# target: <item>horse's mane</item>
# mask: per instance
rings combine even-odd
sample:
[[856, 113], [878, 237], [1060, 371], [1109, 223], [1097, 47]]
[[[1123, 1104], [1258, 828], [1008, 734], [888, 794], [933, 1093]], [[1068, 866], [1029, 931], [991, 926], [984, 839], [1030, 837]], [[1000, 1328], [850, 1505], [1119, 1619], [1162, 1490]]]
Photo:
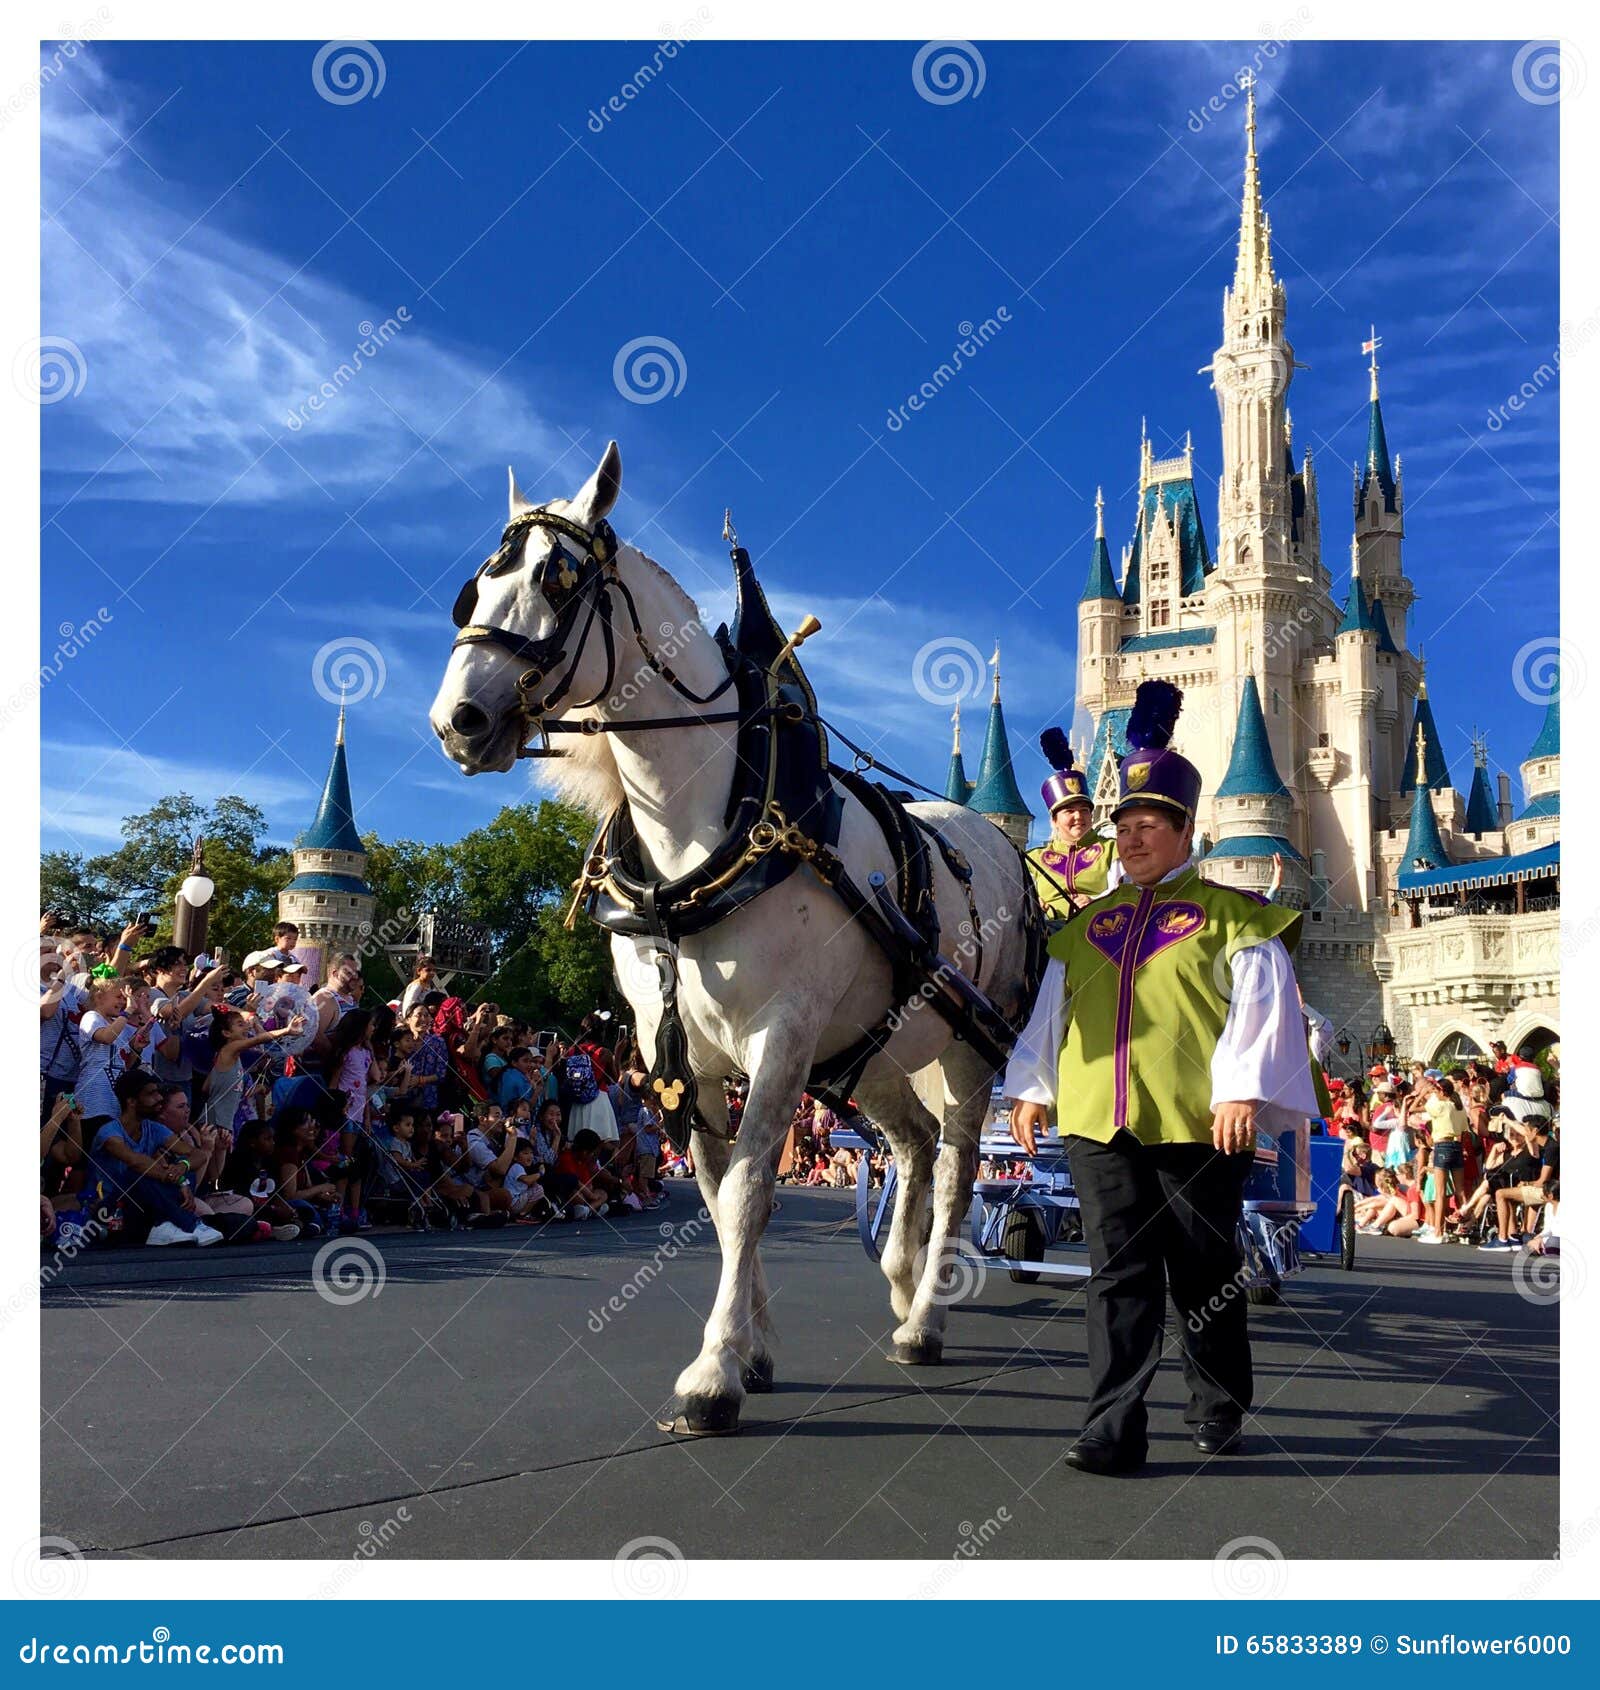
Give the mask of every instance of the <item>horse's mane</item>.
[[[548, 760], [545, 766], [549, 783], [559, 798], [601, 819], [623, 801], [624, 791], [608, 734], [588, 736], [560, 736], [570, 744], [570, 754], [564, 758]], [[698, 610], [679, 582], [665, 569], [637, 547], [623, 542], [619, 548], [619, 565], [636, 560], [654, 573], [678, 604], [681, 627], [698, 618]], [[619, 652], [626, 648], [619, 638]]]

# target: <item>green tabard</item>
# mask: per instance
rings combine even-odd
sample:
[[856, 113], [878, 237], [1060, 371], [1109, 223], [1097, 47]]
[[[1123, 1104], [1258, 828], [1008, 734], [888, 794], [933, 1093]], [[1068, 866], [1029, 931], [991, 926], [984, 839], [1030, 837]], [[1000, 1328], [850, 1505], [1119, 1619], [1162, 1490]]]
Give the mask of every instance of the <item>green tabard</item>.
[[1278, 936], [1292, 950], [1300, 935], [1301, 911], [1266, 903], [1247, 893], [1211, 884], [1192, 869], [1145, 890], [1127, 882], [1077, 915], [1049, 941], [1049, 953], [1065, 964], [1068, 1028], [1059, 1060], [1057, 1114], [1060, 1132], [1105, 1142], [1124, 1126], [1145, 1144], [1211, 1142], [1211, 1060], [1228, 1018], [1231, 989], [1230, 962], [1235, 952]]

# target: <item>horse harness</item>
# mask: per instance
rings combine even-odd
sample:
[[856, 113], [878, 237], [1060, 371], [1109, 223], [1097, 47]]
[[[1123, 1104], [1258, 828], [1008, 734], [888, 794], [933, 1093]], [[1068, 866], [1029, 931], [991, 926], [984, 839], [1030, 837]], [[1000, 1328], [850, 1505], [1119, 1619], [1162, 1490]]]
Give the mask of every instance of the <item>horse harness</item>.
[[[1002, 1068], [1019, 1031], [973, 981], [981, 974], [983, 936], [968, 860], [933, 824], [905, 809], [911, 797], [864, 778], [865, 754], [849, 769], [829, 761], [827, 736], [809, 682], [774, 619], [744, 548], [733, 547], [737, 605], [733, 626], [714, 634], [729, 674], [703, 696], [688, 689], [646, 641], [631, 593], [617, 573], [615, 535], [603, 519], [589, 529], [540, 508], [513, 517], [497, 551], [463, 587], [456, 604], [457, 645], [491, 643], [529, 666], [517, 682], [518, 707], [543, 741], [518, 756], [565, 755], [549, 747], [550, 732], [594, 733], [737, 722], [736, 766], [721, 840], [704, 861], [673, 881], [647, 874], [626, 800], [605, 817], [589, 846], [566, 922], [570, 928], [580, 907], [608, 932], [652, 941], [663, 1005], [648, 1086], [680, 1144], [689, 1129], [712, 1133], [700, 1110], [678, 998], [677, 943], [714, 926], [806, 865], [875, 939], [892, 966], [891, 1008], [845, 1049], [812, 1067], [806, 1089], [841, 1108], [870, 1060], [888, 1044], [910, 1006], [924, 1001], [993, 1066]], [[545, 723], [552, 708], [584, 709], [610, 694], [617, 658], [610, 617], [613, 588], [623, 600], [645, 664], [686, 700], [705, 706], [733, 688], [737, 709], [614, 724], [592, 717]], [[537, 525], [556, 536], [534, 576], [556, 614], [556, 627], [540, 641], [474, 619], [479, 578], [513, 568], [530, 529]], [[862, 888], [837, 852], [846, 791], [859, 800], [890, 846], [894, 879], [874, 871]], [[968, 909], [957, 948], [969, 970], [942, 955], [929, 845], [964, 890]], [[1045, 919], [1025, 863], [1021, 863], [1027, 948], [1023, 1003], [1030, 1003], [1044, 966]], [[607, 674], [602, 688], [583, 706], [564, 701], [595, 620], [605, 639]]]

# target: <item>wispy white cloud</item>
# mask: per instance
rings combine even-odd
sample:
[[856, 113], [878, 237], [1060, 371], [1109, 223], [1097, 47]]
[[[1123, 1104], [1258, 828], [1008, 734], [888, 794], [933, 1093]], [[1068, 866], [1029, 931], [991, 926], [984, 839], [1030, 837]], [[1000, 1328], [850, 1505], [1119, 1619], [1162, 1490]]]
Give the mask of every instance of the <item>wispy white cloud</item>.
[[[231, 229], [228, 195], [211, 205], [193, 202], [176, 181], [160, 182], [123, 141], [148, 115], [85, 48], [65, 75], [44, 87], [41, 108], [43, 187], [43, 330], [78, 345], [89, 373], [82, 399], [47, 413], [48, 463], [57, 487], [69, 494], [100, 471], [85, 495], [204, 505], [214, 500], [323, 502], [352, 489], [373, 490], [403, 463], [406, 488], [435, 485], [503, 464], [509, 442], [524, 460], [547, 461], [564, 449], [566, 440], [478, 355], [453, 348], [418, 324], [414, 290], [401, 274], [366, 298]], [[300, 174], [264, 135], [247, 177]], [[358, 351], [386, 322], [397, 326], [368, 362]], [[443, 421], [431, 450], [418, 446]]]
[[273, 837], [286, 840], [309, 824], [322, 779], [298, 768], [263, 734], [256, 745], [247, 744], [233, 765], [137, 751], [111, 741], [45, 739], [41, 746], [42, 831], [45, 845], [97, 852], [120, 844], [122, 819], [145, 810], [161, 796], [185, 791], [204, 804], [226, 794], [238, 794], [263, 808]]

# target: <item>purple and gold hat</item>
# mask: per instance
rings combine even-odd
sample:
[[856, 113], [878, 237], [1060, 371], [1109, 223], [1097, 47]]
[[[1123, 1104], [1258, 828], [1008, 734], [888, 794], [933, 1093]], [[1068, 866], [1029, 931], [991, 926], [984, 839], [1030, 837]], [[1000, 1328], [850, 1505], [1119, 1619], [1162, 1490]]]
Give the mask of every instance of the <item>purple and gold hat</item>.
[[1119, 798], [1111, 818], [1142, 804], [1178, 811], [1186, 820], [1194, 820], [1201, 791], [1201, 772], [1169, 745], [1182, 704], [1182, 692], [1166, 681], [1147, 681], [1139, 684], [1125, 734], [1130, 749], [1121, 761]]
[[1075, 803], [1091, 804], [1085, 775], [1076, 765], [1067, 737], [1060, 728], [1052, 727], [1041, 733], [1039, 744], [1053, 771], [1040, 787], [1047, 814], [1053, 815], [1058, 808]]

